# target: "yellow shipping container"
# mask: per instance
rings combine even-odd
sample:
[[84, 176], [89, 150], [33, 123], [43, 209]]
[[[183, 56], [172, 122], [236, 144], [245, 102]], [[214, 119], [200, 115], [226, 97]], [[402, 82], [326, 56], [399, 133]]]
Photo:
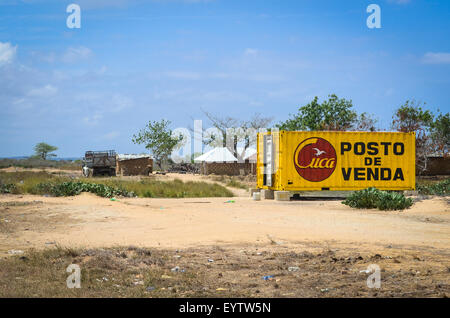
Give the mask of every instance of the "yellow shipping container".
[[384, 190], [415, 190], [415, 133], [387, 132], [360, 132], [310, 131], [276, 131], [257, 134], [257, 188], [285, 191], [356, 190], [372, 187]]

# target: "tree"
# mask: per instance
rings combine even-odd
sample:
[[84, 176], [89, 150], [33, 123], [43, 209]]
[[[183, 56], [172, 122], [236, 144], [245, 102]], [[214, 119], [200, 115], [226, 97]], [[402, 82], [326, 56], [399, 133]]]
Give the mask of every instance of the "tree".
[[[250, 120], [242, 122], [242, 126], [249, 132], [253, 131], [257, 132], [259, 129], [264, 128], [268, 128], [268, 127], [273, 120], [273, 117], [262, 117], [260, 113], [255, 113], [250, 119]], [[245, 142], [245, 147], [243, 148], [247, 149], [251, 144], [255, 144], [256, 142], [256, 133], [254, 134], [248, 134], [244, 136]]]
[[[256, 113], [248, 120], [241, 120], [230, 116], [222, 117], [210, 113], [206, 111], [202, 110], [203, 112], [220, 134], [220, 138], [213, 134], [210, 135], [206, 134], [206, 139], [205, 144], [217, 147], [227, 147], [230, 151], [238, 160], [242, 158], [247, 148], [256, 143], [256, 133], [259, 128], [266, 128], [273, 121], [273, 117], [263, 117], [260, 113]], [[237, 147], [239, 142], [244, 142], [243, 152], [238, 154]]]
[[352, 130], [359, 131], [368, 131], [372, 132], [377, 131], [376, 125], [378, 120], [374, 118], [373, 115], [363, 112], [357, 116], [357, 118], [352, 128]]
[[436, 118], [431, 125], [431, 139], [433, 143], [434, 149], [436, 152], [441, 153], [444, 157], [449, 155], [450, 145], [450, 114], [446, 113], [445, 115], [440, 113]]
[[[416, 134], [425, 135], [427, 132], [433, 121], [433, 114], [428, 110], [422, 110], [421, 103], [414, 100], [407, 100], [404, 105], [401, 106], [395, 111], [392, 124], [394, 129], [398, 131], [405, 132], [416, 132]], [[423, 106], [427, 105], [423, 102]]]
[[[414, 100], [407, 100], [404, 105], [400, 106], [395, 112], [393, 116], [392, 126], [395, 130], [406, 133], [415, 132], [416, 138], [416, 166], [418, 169], [419, 174], [427, 169], [428, 157], [432, 150], [432, 145], [430, 135], [430, 129], [433, 124], [433, 119], [434, 115], [428, 110], [423, 110], [419, 101], [419, 103]], [[427, 104], [423, 103], [424, 107]]]
[[240, 126], [240, 121], [237, 119], [229, 116], [223, 117], [217, 116], [219, 115], [214, 115], [204, 110], [201, 110], [211, 122], [213, 126], [218, 130], [221, 135], [221, 140], [217, 140], [217, 136], [213, 135], [210, 136], [206, 136], [207, 138], [206, 144], [214, 146], [218, 146], [227, 147], [227, 138], [228, 134], [227, 133], [229, 130]]
[[340, 99], [334, 94], [328, 96], [328, 100], [319, 104], [317, 96], [308, 104], [299, 108], [298, 113], [291, 118], [277, 125], [276, 126], [281, 130], [309, 130], [313, 131], [318, 130], [323, 130], [344, 131], [350, 129], [355, 123], [357, 119], [357, 113], [352, 109], [353, 105], [351, 100]]
[[173, 150], [180, 146], [183, 136], [173, 137], [172, 130], [168, 129], [171, 122], [163, 119], [160, 121], [149, 121], [145, 128], [140, 130], [137, 134], [133, 135], [132, 141], [136, 144], [144, 144], [146, 149], [150, 150], [158, 166], [162, 168], [162, 164], [166, 162]]
[[51, 154], [51, 152], [53, 152], [57, 150], [58, 148], [54, 146], [52, 146], [46, 143], [42, 142], [37, 144], [36, 144], [35, 148], [34, 146], [35, 156], [40, 158], [44, 160], [47, 160], [47, 157], [56, 157], [56, 154]]

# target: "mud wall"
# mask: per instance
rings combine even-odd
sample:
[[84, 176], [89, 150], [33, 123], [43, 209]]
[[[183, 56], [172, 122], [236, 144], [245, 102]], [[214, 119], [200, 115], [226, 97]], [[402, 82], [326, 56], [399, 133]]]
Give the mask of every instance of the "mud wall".
[[[427, 164], [427, 168], [423, 173], [422, 171], [421, 175], [431, 176], [436, 175], [450, 175], [450, 157], [429, 157], [428, 160]], [[416, 172], [419, 171], [416, 167]]]
[[236, 175], [256, 175], [256, 163], [248, 163], [250, 162], [240, 163], [235, 162], [233, 163], [202, 163], [201, 168], [201, 173], [206, 175], [210, 174], [223, 175], [227, 175], [231, 176]]
[[152, 172], [153, 168], [153, 159], [149, 158], [139, 158], [135, 159], [130, 159], [117, 161], [116, 168], [116, 174], [122, 176], [144, 175], [148, 175]]

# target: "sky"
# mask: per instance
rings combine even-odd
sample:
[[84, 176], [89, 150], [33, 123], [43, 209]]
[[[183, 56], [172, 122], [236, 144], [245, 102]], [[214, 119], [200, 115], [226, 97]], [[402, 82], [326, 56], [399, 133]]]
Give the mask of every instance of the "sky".
[[[114, 149], [120, 153], [141, 153], [146, 151], [143, 145], [134, 145], [130, 139], [151, 120], [166, 119], [172, 121], [171, 128], [193, 127], [193, 119], [202, 119], [204, 129], [212, 126], [201, 110], [218, 115], [247, 119], [256, 113], [274, 117], [274, 124], [283, 121], [316, 96], [321, 100], [334, 93], [342, 98], [351, 99], [357, 112], [367, 112], [374, 115], [380, 128], [389, 129], [393, 111], [409, 99], [425, 102], [432, 111], [449, 112], [450, 106], [450, 1], [420, 0], [323, 1], [319, 0], [147, 0], [0, 0], [0, 157], [32, 155], [35, 143], [45, 142], [58, 147], [57, 157], [81, 157], [86, 150]], [[73, 2], [81, 7], [81, 28], [68, 29], [66, 8]], [[366, 21], [370, 14], [365, 10], [372, 2], [381, 8], [381, 28], [368, 28]]]

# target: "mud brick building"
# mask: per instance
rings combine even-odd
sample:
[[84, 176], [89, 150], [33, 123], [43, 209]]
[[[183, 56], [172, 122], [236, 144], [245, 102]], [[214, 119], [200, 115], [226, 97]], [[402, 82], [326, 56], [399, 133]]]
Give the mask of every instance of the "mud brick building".
[[[426, 176], [445, 175], [450, 175], [450, 156], [431, 155], [426, 159], [428, 160], [427, 165], [427, 169], [420, 174]], [[419, 167], [416, 167], [416, 174], [419, 170]]]
[[194, 162], [200, 163], [200, 173], [206, 175], [210, 174], [223, 175], [227, 175], [231, 176], [236, 175], [247, 175], [251, 174], [256, 175], [256, 150], [249, 148], [245, 150], [241, 148], [236, 149], [240, 153], [242, 158], [241, 162], [225, 147], [218, 147], [196, 158]]
[[118, 154], [116, 162], [116, 175], [125, 176], [133, 176], [140, 175], [147, 176], [152, 173], [153, 167], [153, 158], [149, 155], [140, 155]]

